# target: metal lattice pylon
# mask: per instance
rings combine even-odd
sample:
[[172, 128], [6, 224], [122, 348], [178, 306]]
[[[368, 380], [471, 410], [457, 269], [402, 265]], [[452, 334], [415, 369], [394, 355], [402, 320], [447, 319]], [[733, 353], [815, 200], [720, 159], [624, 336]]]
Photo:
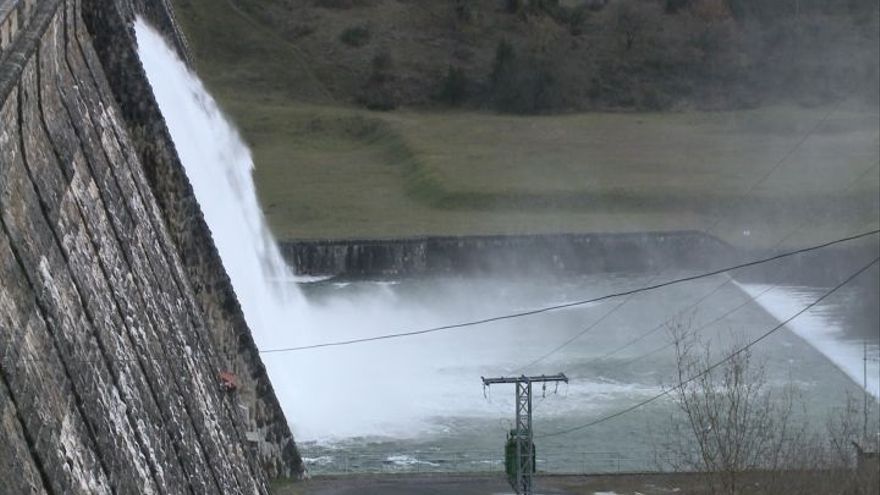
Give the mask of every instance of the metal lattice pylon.
[[527, 376], [513, 377], [487, 378], [481, 377], [485, 387], [493, 384], [510, 383], [515, 384], [516, 400], [516, 423], [514, 437], [516, 444], [515, 457], [515, 472], [511, 484], [517, 494], [524, 495], [533, 495], [534, 491], [533, 478], [535, 470], [535, 452], [533, 440], [532, 407], [532, 383], [537, 382], [568, 382], [568, 378], [562, 373], [554, 375]]

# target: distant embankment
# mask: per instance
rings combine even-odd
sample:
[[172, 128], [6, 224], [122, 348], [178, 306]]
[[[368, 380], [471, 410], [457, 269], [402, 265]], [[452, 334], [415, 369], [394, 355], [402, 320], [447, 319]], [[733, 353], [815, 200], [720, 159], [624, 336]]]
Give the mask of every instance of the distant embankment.
[[[0, 0], [0, 494], [268, 493], [267, 477], [299, 475], [303, 467], [288, 427], [140, 65], [131, 26], [135, 15], [144, 15], [183, 51], [185, 46], [165, 0]], [[222, 390], [219, 373], [229, 371], [237, 377], [238, 390], [232, 394]]]
[[695, 231], [609, 234], [505, 235], [448, 237], [428, 237], [381, 240], [336, 240], [287, 242], [282, 244], [282, 253], [298, 273], [312, 275], [367, 276], [409, 275], [447, 273], [498, 273], [527, 272], [577, 273], [642, 271], [657, 268], [695, 269], [707, 266], [734, 253], [729, 246], [715, 237]]

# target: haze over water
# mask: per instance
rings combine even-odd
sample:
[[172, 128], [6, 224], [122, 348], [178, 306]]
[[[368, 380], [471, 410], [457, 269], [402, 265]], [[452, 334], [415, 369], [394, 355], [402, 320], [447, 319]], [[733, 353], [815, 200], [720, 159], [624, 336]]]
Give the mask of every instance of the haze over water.
[[[250, 151], [199, 80], [155, 31], [139, 19], [135, 25], [141, 59], [157, 100], [258, 347], [262, 349], [297, 346], [424, 328], [596, 296], [645, 284], [653, 274], [613, 274], [540, 280], [518, 275], [480, 279], [458, 278], [398, 281], [320, 282], [308, 285], [306, 296], [282, 258], [264, 219], [251, 175], [254, 166]], [[383, 455], [436, 445], [458, 448], [498, 450], [513, 412], [512, 389], [494, 389], [485, 397], [478, 381], [481, 375], [510, 374], [591, 324], [618, 303], [613, 301], [528, 319], [420, 337], [311, 351], [263, 355], [272, 383], [299, 442], [322, 441], [312, 447], [323, 455], [335, 444], [361, 438], [395, 439], [389, 447], [361, 445]], [[554, 431], [620, 408], [657, 393], [668, 379], [671, 364], [668, 353], [656, 353], [631, 365], [622, 364], [665, 344], [663, 332], [611, 360], [594, 362], [596, 357], [673, 316], [682, 305], [712, 290], [725, 279], [717, 278], [638, 297], [631, 305], [565, 349], [526, 372], [547, 373], [566, 371], [574, 378], [571, 386], [536, 406], [542, 416], [537, 430]], [[761, 350], [772, 358], [775, 385], [794, 375], [816, 404], [855, 389], [860, 364], [851, 346], [837, 345], [833, 332], [826, 332], [823, 350], [835, 365], [790, 332], [778, 333]], [[750, 336], [763, 332], [810, 301], [782, 290], [758, 300], [772, 315], [753, 304], [705, 330], [708, 335], [721, 336], [730, 328], [747, 328]], [[550, 448], [566, 449], [573, 445], [636, 450], [651, 418], [668, 412], [668, 404], [644, 410], [612, 428], [549, 440]], [[693, 316], [697, 324], [707, 323], [736, 304], [765, 290], [760, 287], [746, 287], [748, 293], [730, 284]], [[817, 346], [816, 333], [808, 328], [798, 335]], [[807, 324], [826, 326], [836, 324], [816, 315]], [[878, 382], [872, 379], [869, 389], [878, 397]], [[835, 371], [842, 368], [853, 381]], [[620, 440], [621, 430], [632, 440]], [[880, 370], [874, 361], [870, 371]], [[661, 279], [681, 274], [667, 273]]]

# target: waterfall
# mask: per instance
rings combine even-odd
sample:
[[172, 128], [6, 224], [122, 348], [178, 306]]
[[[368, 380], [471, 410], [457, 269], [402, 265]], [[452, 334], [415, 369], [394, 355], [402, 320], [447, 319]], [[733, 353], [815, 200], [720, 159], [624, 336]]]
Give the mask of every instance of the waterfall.
[[254, 167], [250, 151], [235, 128], [228, 121], [201, 82], [186, 66], [160, 35], [139, 18], [134, 24], [139, 46], [139, 55], [166, 123], [222, 260], [258, 346], [265, 349], [278, 341], [278, 334], [295, 330], [276, 326], [283, 323], [287, 325], [297, 320], [297, 314], [303, 311], [304, 299], [295, 284], [289, 283], [292, 274], [282, 258], [259, 205], [252, 175]]
[[[398, 324], [413, 326], [424, 318], [396, 308], [393, 294], [386, 292], [367, 300], [336, 300], [332, 304], [309, 305], [297, 285], [295, 277], [282, 258], [260, 208], [252, 175], [254, 166], [250, 150], [196, 75], [191, 72], [160, 34], [138, 18], [135, 24], [139, 56], [180, 158], [258, 348], [263, 349], [295, 346], [388, 332], [390, 313]], [[397, 427], [408, 432], [416, 429], [403, 420], [415, 417], [411, 397], [401, 391], [412, 387], [408, 378], [405, 384], [389, 385], [378, 391], [373, 389], [365, 369], [373, 370], [410, 368], [414, 359], [406, 352], [396, 352], [397, 359], [389, 359], [385, 352], [395, 353], [395, 346], [286, 354], [263, 354], [263, 360], [277, 396], [295, 434], [300, 440], [346, 437], [363, 434], [393, 433]], [[327, 383], [334, 383], [334, 393], [326, 393]], [[353, 404], [360, 404], [358, 414], [352, 417]]]

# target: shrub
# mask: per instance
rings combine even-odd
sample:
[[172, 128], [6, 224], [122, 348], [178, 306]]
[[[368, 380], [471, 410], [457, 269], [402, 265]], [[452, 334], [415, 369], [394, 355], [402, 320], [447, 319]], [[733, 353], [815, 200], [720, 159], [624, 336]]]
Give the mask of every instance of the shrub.
[[355, 7], [369, 6], [372, 2], [372, 0], [314, 0], [315, 6], [324, 8], [337, 9], [349, 9]]
[[563, 100], [559, 85], [559, 80], [547, 61], [529, 59], [517, 65], [517, 69], [497, 88], [494, 97], [495, 106], [498, 111], [521, 114], [532, 114], [560, 108]]
[[377, 111], [390, 111], [396, 109], [398, 105], [396, 93], [392, 89], [384, 85], [377, 85], [371, 83], [364, 87], [358, 100], [366, 109]]
[[308, 36], [314, 33], [316, 29], [313, 25], [305, 23], [298, 23], [286, 28], [283, 32], [285, 37], [295, 40]]
[[391, 54], [386, 50], [382, 50], [373, 57], [371, 63], [373, 75], [381, 78], [390, 77], [394, 64]]
[[564, 8], [560, 7], [557, 11], [557, 22], [567, 26], [570, 34], [573, 36], [580, 36], [584, 31], [584, 27], [587, 21], [589, 8], [587, 4], [582, 4], [573, 8]]
[[465, 101], [468, 95], [469, 81], [463, 69], [461, 68], [449, 66], [437, 95], [438, 100], [451, 105], [458, 105]]
[[664, 0], [664, 11], [670, 14], [674, 14], [679, 12], [685, 10], [691, 6], [692, 0]]
[[529, 0], [529, 5], [532, 9], [546, 12], [550, 13], [555, 8], [559, 7], [559, 0]]
[[662, 26], [662, 11], [653, 3], [645, 4], [637, 0], [621, 0], [614, 3], [610, 15], [610, 26], [627, 53], [643, 40], [653, 35]]
[[383, 50], [374, 56], [371, 63], [372, 68], [370, 75], [361, 90], [360, 94], [357, 99], [360, 103], [370, 110], [387, 111], [395, 109], [398, 105], [398, 100], [396, 91], [393, 85], [394, 81], [393, 70], [393, 60], [389, 52]]
[[824, 433], [812, 427], [803, 413], [805, 404], [797, 389], [790, 384], [776, 391], [766, 375], [767, 361], [755, 356], [743, 333], [733, 333], [733, 345], [719, 354], [727, 359], [718, 361], [718, 353], [713, 353], [709, 342], [687, 321], [673, 321], [669, 326], [675, 353], [675, 379], [666, 390], [679, 410], [670, 417], [657, 453], [659, 464], [674, 471], [697, 473], [703, 480], [708, 493], [735, 495], [743, 493], [766, 494], [858, 494], [877, 493], [878, 477], [875, 469], [863, 473], [856, 469], [854, 442], [858, 449], [877, 450], [878, 437], [865, 433], [877, 430], [877, 421], [866, 401], [863, 409], [864, 419], [859, 417], [859, 404], [848, 395], [844, 409], [832, 412]]
[[339, 40], [350, 47], [362, 47], [369, 43], [371, 36], [369, 28], [363, 24], [358, 26], [353, 26], [346, 29], [340, 34]]
[[513, 70], [513, 66], [515, 62], [516, 56], [514, 48], [512, 44], [506, 40], [503, 40], [498, 43], [493, 64], [493, 68], [490, 75], [490, 83], [493, 90], [497, 87], [501, 80], [509, 76], [509, 73]]
[[512, 113], [527, 114], [550, 110], [561, 107], [564, 99], [560, 87], [556, 63], [553, 59], [534, 56], [518, 57], [512, 45], [506, 41], [501, 41], [496, 48], [496, 54], [490, 78], [490, 87], [492, 104], [498, 111]]
[[453, 7], [456, 19], [466, 23], [472, 21], [474, 16], [474, 0], [454, 0]]

